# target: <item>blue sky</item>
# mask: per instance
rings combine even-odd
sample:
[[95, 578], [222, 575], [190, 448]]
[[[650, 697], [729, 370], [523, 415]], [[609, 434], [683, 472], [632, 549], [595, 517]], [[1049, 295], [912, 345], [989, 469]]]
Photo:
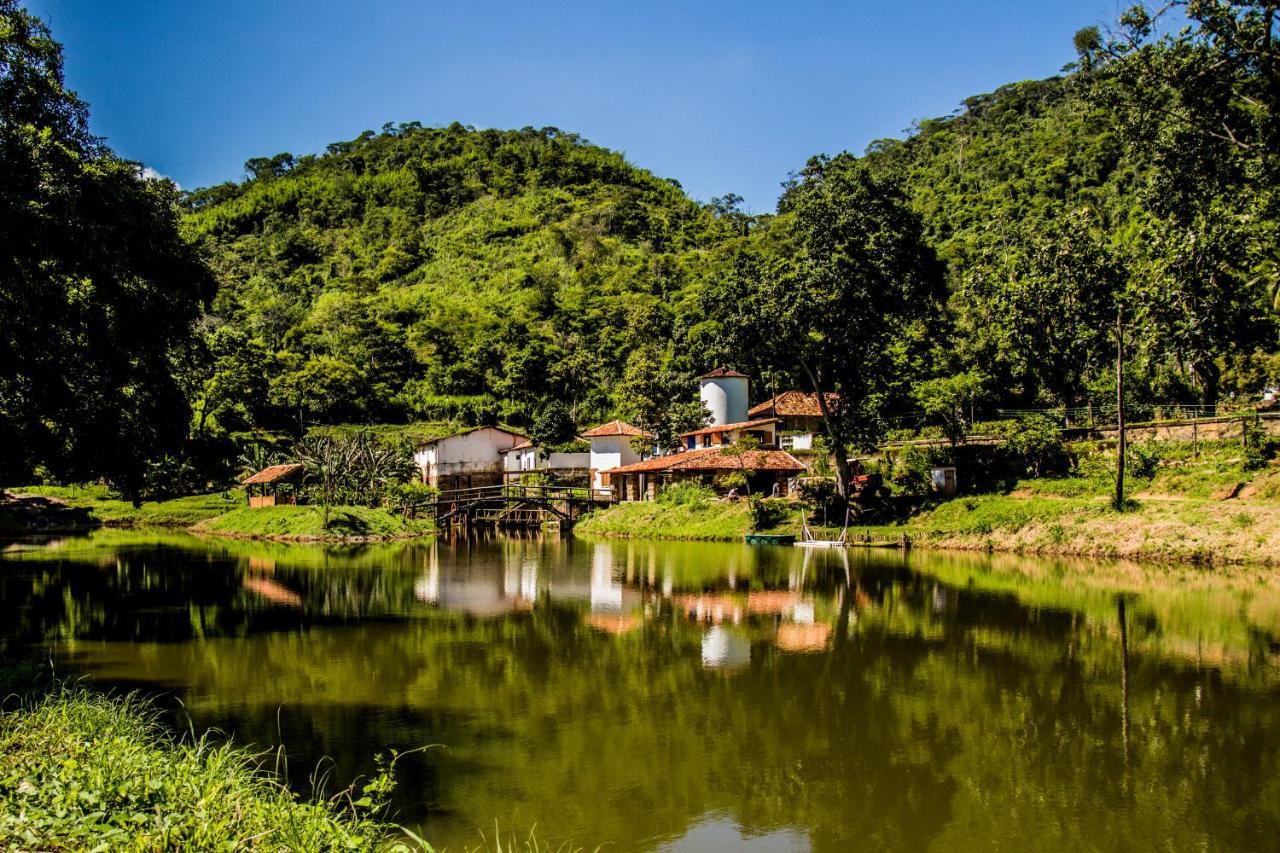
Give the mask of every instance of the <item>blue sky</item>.
[[66, 49], [67, 80], [91, 106], [92, 128], [124, 156], [141, 161], [190, 188], [242, 177], [245, 159], [286, 151], [302, 155], [392, 121], [418, 120], [430, 126], [458, 121], [480, 127], [555, 126], [625, 153], [632, 163], [677, 180], [699, 201], [736, 191], [753, 212], [773, 211], [781, 182], [815, 152], [862, 151], [871, 139], [900, 135], [916, 119], [949, 114], [963, 98], [1009, 82], [1052, 75], [1072, 59], [1071, 36], [1081, 26], [1115, 19], [1118, 0], [964, 0], [853, 2], [506, 2], [443, 3], [401, 0], [348, 3], [290, 0], [188, 3], [123, 0], [28, 0], [29, 9], [47, 21]]

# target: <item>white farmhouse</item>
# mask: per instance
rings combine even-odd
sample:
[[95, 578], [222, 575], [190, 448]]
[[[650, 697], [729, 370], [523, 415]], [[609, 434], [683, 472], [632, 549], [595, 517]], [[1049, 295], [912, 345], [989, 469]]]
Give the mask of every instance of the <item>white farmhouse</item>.
[[609, 470], [641, 461], [641, 454], [636, 451], [632, 445], [632, 439], [641, 437], [652, 438], [649, 434], [639, 428], [620, 420], [614, 420], [583, 432], [580, 437], [590, 442], [590, 458], [591, 488], [602, 489], [611, 487]]
[[421, 473], [422, 481], [443, 490], [503, 484], [503, 460], [501, 452], [528, 440], [527, 436], [501, 427], [477, 427], [461, 433], [433, 440], [422, 445], [414, 455], [414, 460]]

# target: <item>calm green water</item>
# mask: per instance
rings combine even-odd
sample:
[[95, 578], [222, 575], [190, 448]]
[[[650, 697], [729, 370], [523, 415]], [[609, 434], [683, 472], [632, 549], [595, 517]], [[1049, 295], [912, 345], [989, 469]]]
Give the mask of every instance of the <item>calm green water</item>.
[[338, 550], [204, 541], [179, 535], [107, 532], [8, 553], [0, 565], [0, 643], [51, 648], [60, 666], [106, 684], [145, 688], [181, 700], [198, 729], [217, 726], [244, 742], [285, 747], [292, 782], [305, 792], [318, 765], [332, 789], [371, 769], [378, 751], [440, 745], [402, 761], [395, 805], [400, 820], [434, 842], [456, 849], [498, 826], [608, 850], [854, 850], [1274, 849], [1280, 836], [1280, 592], [1265, 574], [1062, 564], [1047, 561], [879, 552], [826, 553], [732, 545], [509, 539]]

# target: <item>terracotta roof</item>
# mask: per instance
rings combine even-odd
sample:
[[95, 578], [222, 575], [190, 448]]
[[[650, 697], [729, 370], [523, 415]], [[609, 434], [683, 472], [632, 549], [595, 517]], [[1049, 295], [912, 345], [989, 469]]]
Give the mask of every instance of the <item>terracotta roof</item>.
[[650, 437], [649, 433], [621, 420], [614, 420], [580, 433], [580, 437], [585, 438], [611, 436], [619, 436]]
[[[805, 471], [805, 466], [789, 453], [779, 450], [765, 450], [749, 451], [739, 458], [723, 454], [719, 448], [710, 448], [716, 452], [678, 461], [671, 465], [671, 470], [687, 471], [702, 470], [708, 471], [735, 470], [741, 468], [760, 471]], [[665, 458], [678, 460], [682, 457], [691, 457], [695, 454], [688, 452]]]
[[746, 375], [723, 366], [721, 366], [697, 378], [700, 379], [721, 378], [725, 377], [746, 378], [750, 378]]
[[720, 448], [705, 448], [651, 458], [631, 465], [609, 469], [610, 476], [621, 474], [642, 473], [658, 471], [715, 471], [743, 469], [761, 471], [804, 471], [804, 465], [785, 451], [773, 450], [749, 451], [740, 458], [723, 454]]
[[719, 425], [679, 434], [680, 437], [695, 436], [720, 433], [757, 427], [779, 422], [779, 418], [770, 417], [729, 424]]
[[534, 446], [531, 440], [527, 439], [522, 442], [516, 444], [510, 447], [499, 450], [499, 453], [505, 453], [509, 451], [527, 449]]
[[719, 453], [719, 448], [704, 448], [685, 452], [653, 457], [633, 464], [608, 469], [607, 473], [611, 476], [618, 474], [638, 473], [669, 470], [676, 461], [685, 458]]
[[[796, 390], [790, 390], [776, 396], [749, 409], [748, 413], [751, 417], [772, 415], [779, 417], [822, 417], [816, 393], [808, 393]], [[838, 406], [840, 398], [838, 393], [826, 393], [825, 398], [829, 409]]]
[[267, 467], [243, 480], [244, 485], [268, 484], [292, 479], [305, 471], [305, 466], [299, 463], [287, 463]]

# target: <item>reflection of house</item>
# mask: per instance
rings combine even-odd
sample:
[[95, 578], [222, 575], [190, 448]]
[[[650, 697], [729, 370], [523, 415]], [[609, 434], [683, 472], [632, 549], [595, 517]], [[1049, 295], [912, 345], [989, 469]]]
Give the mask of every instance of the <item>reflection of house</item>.
[[249, 506], [254, 508], [287, 504], [293, 505], [298, 503], [298, 491], [305, 474], [305, 467], [297, 462], [270, 466], [259, 471], [244, 480]]
[[444, 490], [503, 484], [503, 472], [501, 451], [527, 441], [527, 436], [501, 427], [477, 427], [461, 433], [433, 440], [422, 445], [413, 457], [424, 482]]
[[539, 472], [551, 475], [558, 481], [581, 480], [587, 476], [591, 455], [585, 452], [549, 452], [527, 440], [499, 451], [502, 461], [502, 467], [505, 479], [509, 481], [514, 480], [525, 474]]
[[804, 466], [787, 452], [778, 450], [760, 450], [748, 451], [739, 456], [726, 455], [719, 447], [689, 451], [650, 459], [631, 465], [619, 467], [610, 472], [618, 500], [652, 500], [660, 488], [675, 482], [693, 480], [712, 485], [718, 475], [741, 472], [747, 475], [750, 490], [754, 493], [770, 495], [776, 483], [781, 493], [786, 495], [788, 479], [804, 472]]
[[[822, 429], [823, 417], [817, 394], [791, 390], [775, 396], [751, 408], [748, 412], [749, 418], [776, 418], [780, 420], [779, 431], [799, 434], [784, 437], [782, 444], [786, 449], [812, 450], [815, 435]], [[827, 393], [824, 398], [829, 411], [839, 406], [839, 394]]]
[[634, 439], [652, 437], [643, 430], [618, 419], [582, 432], [580, 437], [590, 442], [589, 466], [591, 478], [591, 487], [601, 489], [611, 487], [611, 469], [641, 461], [641, 454], [631, 445]]

